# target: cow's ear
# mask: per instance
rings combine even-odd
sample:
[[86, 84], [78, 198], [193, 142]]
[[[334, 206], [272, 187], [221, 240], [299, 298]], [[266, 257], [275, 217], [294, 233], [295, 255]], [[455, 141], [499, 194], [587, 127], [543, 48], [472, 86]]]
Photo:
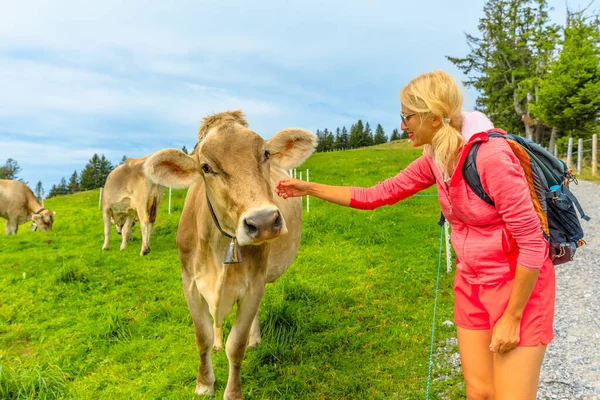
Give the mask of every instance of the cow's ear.
[[143, 166], [146, 175], [155, 183], [164, 186], [174, 188], [186, 188], [193, 184], [201, 176], [198, 170], [198, 165], [196, 157], [188, 155], [177, 149], [166, 149], [157, 152], [148, 157]]
[[306, 130], [299, 128], [287, 128], [280, 131], [272, 138], [267, 141], [267, 147], [271, 154], [271, 161], [285, 169], [293, 168], [298, 166], [304, 162], [314, 151], [317, 145], [317, 136]]

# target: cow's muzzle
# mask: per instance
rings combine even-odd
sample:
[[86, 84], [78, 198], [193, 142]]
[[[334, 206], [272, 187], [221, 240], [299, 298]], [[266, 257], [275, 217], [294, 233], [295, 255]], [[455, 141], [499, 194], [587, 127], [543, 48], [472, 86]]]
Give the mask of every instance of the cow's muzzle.
[[243, 227], [245, 235], [254, 242], [261, 242], [272, 239], [284, 233], [285, 228], [282, 216], [278, 209], [265, 210], [254, 212], [245, 216], [243, 220]]

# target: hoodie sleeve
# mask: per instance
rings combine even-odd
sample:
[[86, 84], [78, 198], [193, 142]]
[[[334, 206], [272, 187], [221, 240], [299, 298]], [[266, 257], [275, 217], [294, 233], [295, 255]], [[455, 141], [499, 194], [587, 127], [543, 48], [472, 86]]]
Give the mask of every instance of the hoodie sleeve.
[[433, 173], [425, 156], [421, 156], [410, 164], [410, 165], [395, 176], [368, 188], [351, 187], [352, 195], [350, 207], [360, 209], [367, 209], [371, 210], [384, 205], [391, 205], [433, 185], [435, 181]]

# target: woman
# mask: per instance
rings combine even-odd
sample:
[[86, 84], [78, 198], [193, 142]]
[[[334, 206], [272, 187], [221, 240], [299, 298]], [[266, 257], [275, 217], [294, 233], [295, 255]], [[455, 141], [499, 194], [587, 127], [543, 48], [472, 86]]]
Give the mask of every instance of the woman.
[[[548, 256], [548, 245], [542, 234], [522, 168], [505, 140], [488, 139], [485, 131], [493, 127], [482, 113], [461, 113], [462, 95], [456, 82], [446, 73], [437, 71], [416, 77], [400, 92], [402, 129], [407, 131], [414, 147], [423, 146], [425, 153], [397, 175], [370, 188], [332, 186], [292, 179], [279, 180], [276, 184], [276, 193], [284, 198], [309, 195], [342, 205], [360, 209], [373, 209], [383, 205], [391, 205], [436, 183], [442, 212], [452, 227], [452, 241], [457, 257], [457, 271], [454, 282], [455, 318], [461, 360], [468, 399], [535, 399], [541, 366], [547, 345], [553, 338], [553, 324], [555, 281], [553, 265]], [[477, 168], [484, 189], [495, 203], [495, 207], [489, 205], [472, 192], [463, 178], [461, 169], [470, 145], [483, 141], [477, 155]]]

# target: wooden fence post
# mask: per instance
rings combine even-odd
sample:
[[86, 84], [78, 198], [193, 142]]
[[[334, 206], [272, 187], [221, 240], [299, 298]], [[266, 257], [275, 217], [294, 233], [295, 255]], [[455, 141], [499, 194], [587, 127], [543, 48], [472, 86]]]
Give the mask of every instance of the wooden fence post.
[[[307, 202], [307, 212], [311, 211], [310, 210], [309, 203], [309, 197], [308, 195], [306, 196]], [[309, 182], [309, 169], [306, 169], [306, 181]]]
[[168, 206], [168, 214], [172, 213], [171, 212], [171, 197], [172, 189], [173, 188], [169, 187], [169, 191]]
[[596, 176], [597, 172], [597, 136], [599, 135], [595, 134], [592, 137], [592, 176]]
[[577, 174], [580, 174], [581, 172], [582, 165], [583, 151], [583, 139], [581, 138], [578, 139], [577, 164]]
[[567, 166], [570, 170], [571, 167], [572, 153], [573, 142], [573, 138], [571, 137], [569, 137], [568, 141], [567, 160]]

